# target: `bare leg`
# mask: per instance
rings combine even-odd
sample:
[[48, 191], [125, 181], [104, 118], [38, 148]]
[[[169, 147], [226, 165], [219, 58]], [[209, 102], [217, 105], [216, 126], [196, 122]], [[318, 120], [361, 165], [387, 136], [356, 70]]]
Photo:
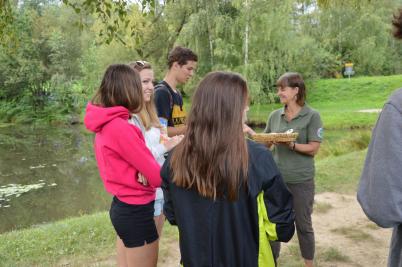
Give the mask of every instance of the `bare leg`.
[[123, 241], [117, 236], [116, 244], [117, 252], [117, 266], [120, 267], [126, 267], [128, 266], [126, 261], [125, 248]]
[[156, 267], [157, 263], [158, 251], [158, 240], [155, 241], [149, 244], [145, 244], [144, 246], [132, 248], [125, 248], [126, 262], [128, 263], [128, 267]]
[[157, 230], [159, 238], [160, 239], [161, 237], [163, 225], [165, 220], [165, 217], [162, 213], [161, 215], [154, 217], [154, 219]]
[[305, 265], [307, 267], [313, 267], [314, 265], [313, 264], [313, 260], [308, 260], [304, 259]]

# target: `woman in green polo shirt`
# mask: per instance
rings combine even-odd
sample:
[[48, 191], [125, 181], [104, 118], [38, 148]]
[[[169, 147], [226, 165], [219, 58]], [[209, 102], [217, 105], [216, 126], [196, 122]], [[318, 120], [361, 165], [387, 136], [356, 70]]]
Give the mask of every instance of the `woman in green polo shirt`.
[[[305, 266], [312, 267], [313, 263], [315, 248], [315, 242], [311, 216], [313, 210], [314, 192], [314, 177], [315, 173], [314, 160], [314, 155], [318, 152], [323, 135], [323, 128], [320, 116], [318, 112], [310, 107], [305, 103], [306, 95], [306, 91], [305, 84], [301, 75], [297, 73], [285, 73], [277, 80], [277, 94], [284, 107], [272, 112], [269, 117], [264, 132], [269, 133], [273, 132], [282, 133], [290, 130], [299, 133], [296, 142], [284, 143], [275, 143], [273, 147], [273, 152], [274, 158], [285, 181], [293, 196], [293, 200], [296, 217], [295, 221], [301, 254], [304, 260]], [[272, 249], [276, 258], [279, 257], [280, 243], [273, 243]]]

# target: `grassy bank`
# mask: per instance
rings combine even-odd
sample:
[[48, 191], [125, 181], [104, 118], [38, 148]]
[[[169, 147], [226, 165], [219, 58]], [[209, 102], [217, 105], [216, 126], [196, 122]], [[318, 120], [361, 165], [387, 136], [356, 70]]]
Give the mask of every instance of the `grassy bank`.
[[[115, 266], [115, 261], [114, 257], [115, 251], [114, 243], [116, 237], [107, 212], [103, 212], [90, 215], [85, 215], [80, 217], [67, 219], [48, 224], [17, 231], [10, 232], [0, 235], [0, 267], [51, 266]], [[164, 266], [165, 262], [169, 261], [169, 254], [178, 249], [176, 245], [178, 241], [178, 236], [177, 229], [166, 223], [159, 252], [159, 261], [158, 266]]]
[[0, 266], [53, 266], [63, 262], [84, 262], [92, 258], [101, 258], [109, 255], [112, 248], [115, 237], [113, 230], [106, 213], [98, 213], [75, 218], [67, 219], [54, 223], [39, 226], [24, 230], [10, 232], [1, 235], [0, 240]]
[[[311, 82], [307, 84], [308, 90], [308, 104], [320, 112], [326, 129], [364, 128], [373, 126], [378, 116], [378, 113], [359, 112], [362, 110], [373, 109], [381, 109], [384, 103], [393, 91], [402, 86], [402, 75], [396, 75], [392, 76], [366, 77], [361, 77], [350, 79], [323, 79]], [[255, 123], [264, 125], [270, 112], [275, 109], [281, 106], [276, 104], [274, 105], [253, 105], [250, 110], [249, 115], [249, 120]]]

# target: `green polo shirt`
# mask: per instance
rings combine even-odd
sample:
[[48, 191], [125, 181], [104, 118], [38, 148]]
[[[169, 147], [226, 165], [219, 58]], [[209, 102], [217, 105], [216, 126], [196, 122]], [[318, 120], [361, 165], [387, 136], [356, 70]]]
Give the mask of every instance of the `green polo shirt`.
[[[289, 123], [285, 118], [285, 109], [283, 108], [273, 111], [269, 116], [266, 127], [264, 131], [266, 133], [276, 132], [277, 133], [281, 133], [291, 129], [299, 133], [296, 143], [305, 144], [309, 143], [311, 141], [321, 142], [323, 137], [323, 128], [321, 119], [319, 113], [305, 104], [297, 115]], [[313, 179], [315, 174], [314, 157], [312, 156], [293, 151], [288, 146], [282, 145], [276, 145], [273, 149], [272, 153], [280, 171], [286, 183], [297, 183], [312, 179]]]

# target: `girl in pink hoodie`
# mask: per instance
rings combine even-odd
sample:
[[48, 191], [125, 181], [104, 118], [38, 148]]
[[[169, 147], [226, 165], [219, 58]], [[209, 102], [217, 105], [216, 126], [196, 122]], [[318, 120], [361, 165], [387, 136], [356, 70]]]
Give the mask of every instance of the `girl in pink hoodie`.
[[[117, 234], [117, 240], [124, 243], [127, 267], [137, 266], [156, 266], [157, 260], [157, 245], [158, 233], [153, 219], [154, 209], [155, 189], [161, 185], [160, 167], [147, 147], [140, 129], [128, 122], [131, 114], [139, 112], [143, 105], [143, 94], [139, 74], [128, 66], [122, 64], [110, 65], [105, 73], [100, 87], [91, 102], [87, 107], [84, 122], [87, 128], [96, 134], [94, 144], [97, 163], [106, 191], [113, 195], [113, 199], [110, 210], [110, 217]], [[138, 174], [144, 175], [148, 183], [146, 186], [138, 181]]]

